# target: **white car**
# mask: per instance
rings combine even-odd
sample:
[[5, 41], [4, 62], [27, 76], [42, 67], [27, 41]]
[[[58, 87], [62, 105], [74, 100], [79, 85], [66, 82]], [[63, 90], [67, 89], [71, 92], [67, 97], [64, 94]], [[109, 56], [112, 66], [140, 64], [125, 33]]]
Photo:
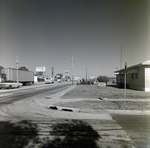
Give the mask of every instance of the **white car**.
[[48, 84], [54, 83], [54, 79], [50, 77], [46, 77], [45, 79], [45, 83]]
[[52, 83], [51, 78], [45, 78], [45, 84], [51, 84]]
[[16, 82], [12, 83], [8, 83], [4, 82], [6, 83], [0, 83], [0, 90], [2, 88], [6, 88], [10, 89], [14, 88], [18, 88], [22, 86], [22, 83], [17, 82], [19, 83]]
[[59, 83], [62, 83], [62, 79], [57, 79], [58, 84]]

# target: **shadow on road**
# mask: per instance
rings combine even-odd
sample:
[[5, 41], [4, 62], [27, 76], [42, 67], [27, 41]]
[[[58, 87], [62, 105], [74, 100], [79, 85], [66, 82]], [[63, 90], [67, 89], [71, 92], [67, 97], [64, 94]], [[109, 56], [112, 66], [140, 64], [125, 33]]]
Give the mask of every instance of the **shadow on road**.
[[[69, 123], [65, 123], [59, 124], [61, 123], [57, 124], [57, 123], [52, 126], [52, 131], [50, 131], [50, 135], [55, 136], [55, 139], [51, 141], [48, 141], [48, 148], [61, 148], [59, 147], [68, 148], [79, 148], [77, 147], [84, 148], [97, 148], [97, 146], [95, 140], [99, 140], [97, 139], [100, 138], [100, 137], [97, 132], [93, 130], [91, 126], [86, 123], [82, 121], [80, 121], [74, 120]], [[45, 148], [47, 147], [42, 147]]]
[[7, 148], [35, 148], [39, 147], [42, 148], [79, 148], [77, 147], [84, 148], [98, 148], [96, 142], [100, 137], [97, 132], [93, 130], [91, 126], [86, 123], [82, 121], [76, 120], [68, 120], [67, 122], [55, 123], [56, 124], [49, 123], [50, 125], [49, 132], [49, 136], [42, 135], [42, 139], [38, 133], [38, 128], [37, 124], [33, 123], [30, 121], [23, 121], [15, 123], [5, 122], [0, 122], [0, 147]]
[[28, 145], [29, 141], [34, 140], [36, 142], [38, 134], [37, 133], [37, 126], [34, 124], [28, 121], [22, 121], [20, 122], [19, 122], [15, 124], [8, 122], [0, 122], [0, 148], [22, 148], [26, 145]]

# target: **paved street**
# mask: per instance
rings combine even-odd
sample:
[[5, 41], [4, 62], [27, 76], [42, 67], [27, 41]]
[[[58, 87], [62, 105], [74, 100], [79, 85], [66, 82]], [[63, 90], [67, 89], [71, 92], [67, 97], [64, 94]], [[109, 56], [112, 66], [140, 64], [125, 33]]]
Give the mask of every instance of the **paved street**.
[[137, 148], [149, 148], [150, 146], [150, 115], [119, 115], [113, 114], [112, 116], [123, 129], [127, 132], [130, 137], [135, 143], [137, 146]]

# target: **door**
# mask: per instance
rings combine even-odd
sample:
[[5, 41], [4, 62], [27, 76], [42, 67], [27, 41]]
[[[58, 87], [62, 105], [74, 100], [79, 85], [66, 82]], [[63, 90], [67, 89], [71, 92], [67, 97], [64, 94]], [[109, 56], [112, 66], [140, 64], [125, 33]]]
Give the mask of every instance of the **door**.
[[150, 68], [145, 68], [145, 91], [150, 91]]

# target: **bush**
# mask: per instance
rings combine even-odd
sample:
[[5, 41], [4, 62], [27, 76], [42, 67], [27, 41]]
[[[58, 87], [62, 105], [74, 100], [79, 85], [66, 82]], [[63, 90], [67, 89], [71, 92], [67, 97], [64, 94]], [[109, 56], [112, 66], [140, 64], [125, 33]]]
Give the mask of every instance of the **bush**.
[[106, 82], [106, 85], [108, 83], [109, 79], [108, 77], [104, 76], [98, 76], [97, 81], [100, 82]]

